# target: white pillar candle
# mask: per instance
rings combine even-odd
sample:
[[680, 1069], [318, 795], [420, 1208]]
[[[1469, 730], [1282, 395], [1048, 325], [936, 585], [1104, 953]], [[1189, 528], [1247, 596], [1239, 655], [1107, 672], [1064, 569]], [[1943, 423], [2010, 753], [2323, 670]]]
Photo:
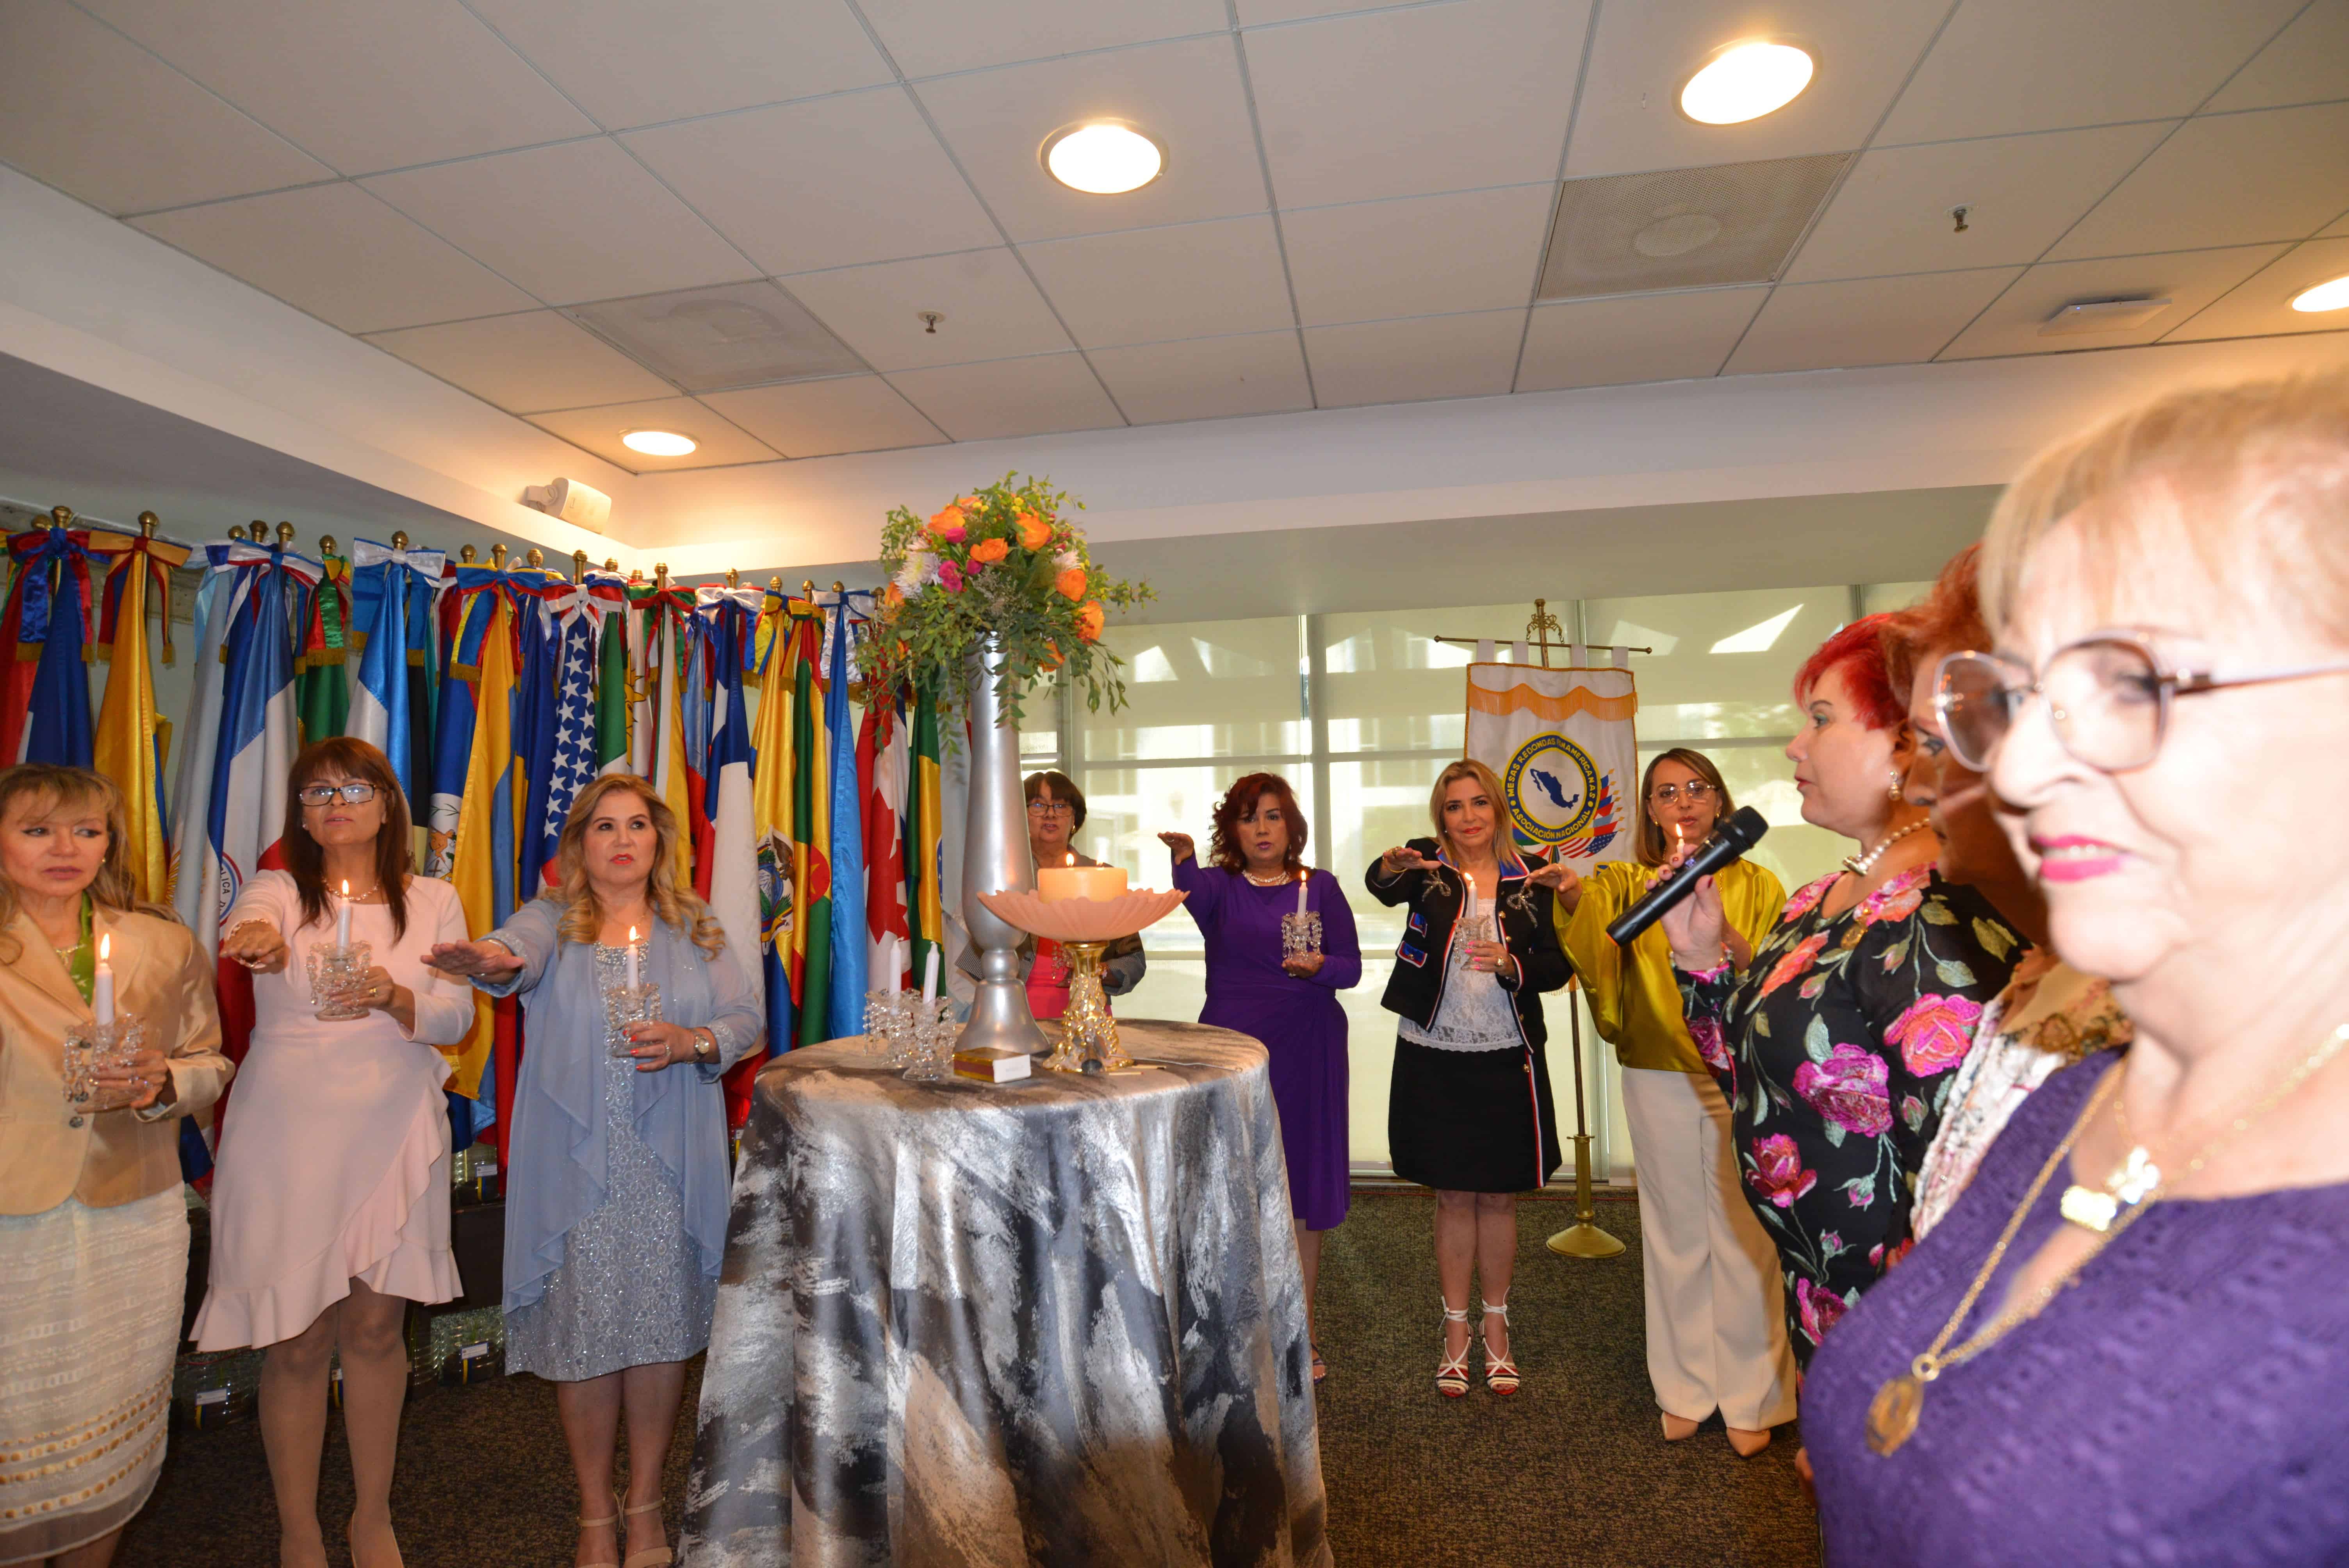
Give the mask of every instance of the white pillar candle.
[[1069, 899], [1106, 900], [1119, 898], [1130, 890], [1127, 875], [1122, 868], [1108, 866], [1079, 866], [1075, 864], [1072, 853], [1063, 866], [1040, 870], [1037, 876], [1037, 895], [1045, 903]]
[[628, 929], [626, 956], [626, 982], [627, 989], [632, 992], [638, 990], [640, 985], [639, 961], [637, 951], [638, 931], [633, 925]]
[[934, 1004], [936, 996], [939, 975], [940, 949], [935, 943], [928, 951], [921, 993], [925, 1006]]
[[115, 1003], [114, 976], [110, 965], [110, 934], [101, 936], [94, 974], [93, 1007], [96, 1022], [101, 1026], [109, 1026], [115, 1022]]
[[351, 944], [350, 933], [351, 911], [348, 882], [347, 879], [340, 883], [341, 900], [337, 913], [336, 932], [336, 945], [338, 950], [347, 950]]

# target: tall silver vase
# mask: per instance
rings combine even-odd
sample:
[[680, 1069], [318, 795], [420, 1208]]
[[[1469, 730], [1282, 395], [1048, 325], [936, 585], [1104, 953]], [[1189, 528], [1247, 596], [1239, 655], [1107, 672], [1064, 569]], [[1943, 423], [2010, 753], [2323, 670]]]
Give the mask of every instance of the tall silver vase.
[[1020, 777], [1018, 732], [997, 691], [997, 678], [1005, 659], [1000, 639], [990, 634], [971, 655], [968, 669], [971, 754], [968, 821], [963, 866], [962, 905], [965, 923], [979, 949], [980, 977], [976, 1002], [958, 1043], [961, 1047], [999, 1047], [1034, 1054], [1052, 1047], [1033, 1016], [1019, 974], [1017, 949], [1026, 934], [992, 913], [978, 900], [979, 893], [1032, 890], [1034, 883]]

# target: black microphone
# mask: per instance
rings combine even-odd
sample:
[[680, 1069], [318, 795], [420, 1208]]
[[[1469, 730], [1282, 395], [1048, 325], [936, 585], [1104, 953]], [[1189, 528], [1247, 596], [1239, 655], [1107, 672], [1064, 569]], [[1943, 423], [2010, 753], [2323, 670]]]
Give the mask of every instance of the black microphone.
[[1757, 810], [1745, 806], [1717, 826], [1711, 837], [1679, 868], [1671, 880], [1652, 888], [1606, 928], [1606, 934], [1624, 948], [1693, 890], [1698, 881], [1742, 856], [1765, 835], [1769, 824]]

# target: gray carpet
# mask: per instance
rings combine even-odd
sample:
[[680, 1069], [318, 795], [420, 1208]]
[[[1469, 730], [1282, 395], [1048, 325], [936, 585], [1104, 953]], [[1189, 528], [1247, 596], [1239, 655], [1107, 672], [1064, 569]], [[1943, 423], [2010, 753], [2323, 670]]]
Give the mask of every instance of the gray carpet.
[[[1440, 1310], [1432, 1259], [1432, 1200], [1421, 1193], [1358, 1193], [1352, 1213], [1324, 1244], [1320, 1340], [1333, 1368], [1321, 1398], [1321, 1439], [1333, 1550], [1340, 1563], [1442, 1568], [1642, 1568], [1661, 1564], [1802, 1565], [1817, 1562], [1816, 1519], [1794, 1480], [1792, 1428], [1755, 1460], [1736, 1459], [1715, 1421], [1685, 1444], [1663, 1443], [1644, 1372], [1636, 1204], [1601, 1202], [1599, 1222], [1632, 1244], [1621, 1257], [1599, 1263], [1558, 1259], [1543, 1247], [1545, 1235], [1571, 1218], [1562, 1202], [1523, 1203], [1519, 1273], [1511, 1298], [1524, 1390], [1514, 1401], [1495, 1400], [1479, 1384], [1466, 1399], [1445, 1401], [1433, 1390]], [[523, 1376], [469, 1389], [436, 1389], [409, 1406], [393, 1505], [409, 1568], [512, 1568], [571, 1562], [576, 1502], [548, 1384]], [[129, 1568], [256, 1568], [274, 1562], [276, 1527], [257, 1425], [245, 1422], [199, 1434], [175, 1432], [157, 1496], [129, 1530], [118, 1562]], [[347, 1460], [336, 1424], [330, 1437], [320, 1496], [337, 1564], [347, 1562], [337, 1537], [351, 1503]], [[668, 1470], [669, 1522], [676, 1527], [687, 1459], [681, 1444]]]

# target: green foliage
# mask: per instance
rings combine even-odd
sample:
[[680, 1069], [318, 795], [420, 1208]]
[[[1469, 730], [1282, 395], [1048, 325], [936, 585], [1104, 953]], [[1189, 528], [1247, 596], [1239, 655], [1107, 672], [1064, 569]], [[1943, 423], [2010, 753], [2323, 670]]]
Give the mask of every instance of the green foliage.
[[1033, 477], [1018, 485], [1009, 473], [1002, 480], [954, 500], [925, 521], [902, 506], [890, 511], [882, 533], [880, 562], [888, 577], [875, 624], [859, 651], [860, 674], [879, 692], [927, 689], [949, 715], [964, 707], [966, 661], [988, 634], [999, 635], [1006, 652], [997, 693], [1016, 723], [1023, 690], [1039, 676], [1055, 677], [1083, 689], [1089, 708], [1115, 710], [1126, 701], [1118, 656], [1097, 643], [1109, 607], [1127, 608], [1153, 597], [1149, 586], [1113, 579], [1094, 564], [1082, 534], [1061, 514], [1071, 500]]

